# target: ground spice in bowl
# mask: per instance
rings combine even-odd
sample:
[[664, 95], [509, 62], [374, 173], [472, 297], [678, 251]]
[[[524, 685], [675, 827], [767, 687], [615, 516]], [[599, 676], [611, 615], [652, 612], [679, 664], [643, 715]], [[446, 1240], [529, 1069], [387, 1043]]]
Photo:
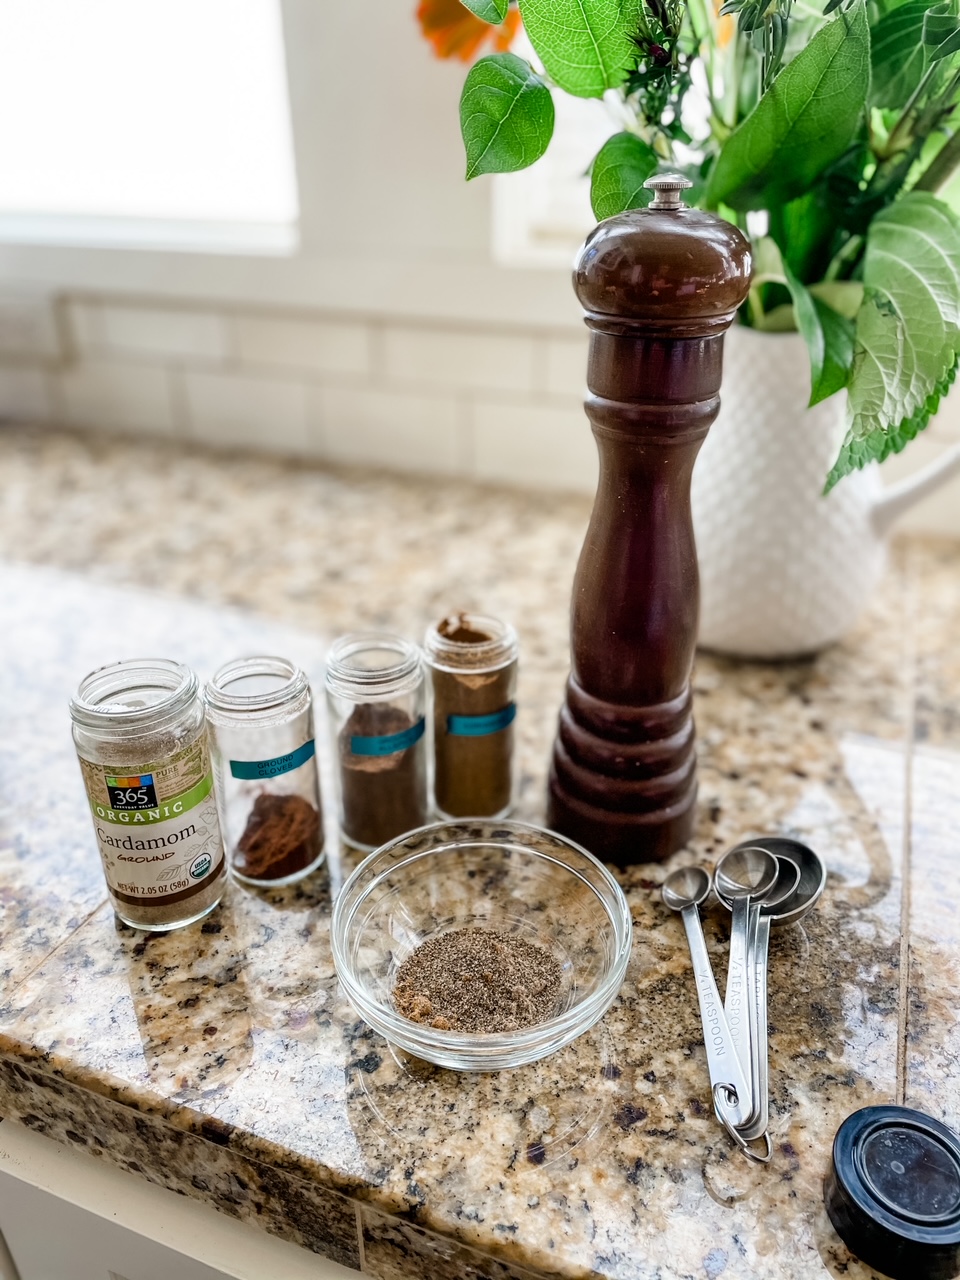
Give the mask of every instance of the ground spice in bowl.
[[393, 995], [398, 1012], [412, 1021], [438, 1029], [475, 1033], [508, 1033], [543, 1022], [556, 1014], [563, 970], [558, 960], [542, 947], [511, 933], [480, 928], [462, 928], [428, 938], [407, 957], [397, 971]]

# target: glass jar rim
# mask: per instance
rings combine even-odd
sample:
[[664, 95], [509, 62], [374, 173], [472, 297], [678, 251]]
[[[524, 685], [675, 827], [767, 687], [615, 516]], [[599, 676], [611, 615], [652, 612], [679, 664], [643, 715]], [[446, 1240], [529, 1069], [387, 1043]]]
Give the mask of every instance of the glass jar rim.
[[[326, 685], [329, 692], [343, 696], [378, 697], [405, 692], [415, 688], [422, 679], [422, 654], [418, 645], [395, 633], [370, 631], [350, 633], [340, 637], [333, 643], [327, 657]], [[361, 667], [350, 661], [360, 653], [378, 651], [396, 655], [396, 660], [372, 667]]]
[[[205, 686], [204, 695], [207, 706], [216, 711], [240, 714], [249, 714], [277, 709], [300, 699], [305, 693], [309, 694], [309, 685], [306, 675], [298, 665], [285, 658], [269, 655], [257, 655], [232, 660], [222, 665]], [[243, 693], [230, 690], [230, 685], [252, 677], [278, 676], [282, 682], [272, 689]]]
[[[89, 729], [108, 731], [138, 730], [147, 731], [182, 713], [199, 696], [199, 681], [195, 672], [186, 665], [170, 659], [154, 658], [142, 658], [117, 661], [96, 669], [84, 677], [69, 704], [73, 722]], [[114, 701], [122, 695], [146, 688], [166, 689], [165, 696], [142, 706], [124, 706]]]
[[[518, 655], [519, 645], [517, 634], [512, 624], [493, 617], [464, 610], [449, 614], [439, 622], [428, 627], [424, 641], [424, 650], [427, 661], [434, 668], [447, 671], [478, 670], [497, 670], [515, 661]], [[481, 641], [463, 641], [444, 634], [442, 628], [451, 625], [489, 636]]]

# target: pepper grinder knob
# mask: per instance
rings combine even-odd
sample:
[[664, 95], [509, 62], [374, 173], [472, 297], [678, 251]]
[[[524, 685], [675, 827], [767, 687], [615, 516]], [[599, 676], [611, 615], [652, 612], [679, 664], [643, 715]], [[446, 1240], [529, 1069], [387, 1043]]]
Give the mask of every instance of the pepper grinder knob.
[[663, 210], [679, 210], [687, 207], [682, 200], [682, 193], [693, 185], [692, 181], [682, 175], [673, 173], [655, 175], [644, 182], [644, 188], [654, 191], [654, 196], [649, 208]]

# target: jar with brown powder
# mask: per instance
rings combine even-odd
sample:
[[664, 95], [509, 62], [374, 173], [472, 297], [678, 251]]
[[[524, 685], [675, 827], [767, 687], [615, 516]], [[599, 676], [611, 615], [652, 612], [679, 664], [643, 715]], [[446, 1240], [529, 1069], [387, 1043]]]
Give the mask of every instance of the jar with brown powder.
[[343, 837], [351, 846], [368, 851], [427, 822], [427, 786], [423, 666], [419, 648], [401, 637], [384, 633], [355, 633], [336, 640], [328, 656], [326, 683], [339, 789], [340, 826]]
[[443, 818], [480, 817], [505, 818], [513, 804], [517, 661], [519, 641], [512, 625], [483, 615], [462, 612], [449, 616], [427, 630], [424, 646], [431, 687], [434, 757], [434, 805]]
[[220, 668], [206, 687], [205, 697], [212, 734], [216, 787], [223, 831], [233, 875], [248, 884], [271, 886], [295, 882], [314, 871], [323, 862], [323, 828], [316, 755], [311, 689], [303, 671], [284, 657], [253, 657], [233, 661]]

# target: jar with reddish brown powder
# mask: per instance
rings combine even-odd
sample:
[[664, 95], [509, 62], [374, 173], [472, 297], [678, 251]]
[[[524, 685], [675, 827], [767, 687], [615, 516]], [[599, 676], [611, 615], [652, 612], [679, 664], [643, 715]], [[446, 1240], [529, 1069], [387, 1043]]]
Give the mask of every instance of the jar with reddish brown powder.
[[292, 662], [279, 657], [254, 657], [235, 660], [220, 668], [206, 687], [205, 698], [212, 737], [216, 790], [222, 828], [233, 875], [248, 884], [271, 886], [293, 882], [313, 872], [323, 862], [323, 824], [317, 765], [311, 690], [304, 672]]

